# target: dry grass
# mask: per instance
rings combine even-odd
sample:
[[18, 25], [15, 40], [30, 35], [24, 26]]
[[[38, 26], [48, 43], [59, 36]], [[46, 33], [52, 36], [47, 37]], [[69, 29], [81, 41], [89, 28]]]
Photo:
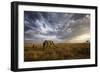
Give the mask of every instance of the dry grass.
[[55, 46], [57, 47], [46, 49], [43, 48], [42, 44], [25, 44], [24, 49], [24, 61], [36, 61], [51, 60], [57, 60], [72, 59], [85, 59], [90, 58], [90, 44], [88, 43], [55, 43]]

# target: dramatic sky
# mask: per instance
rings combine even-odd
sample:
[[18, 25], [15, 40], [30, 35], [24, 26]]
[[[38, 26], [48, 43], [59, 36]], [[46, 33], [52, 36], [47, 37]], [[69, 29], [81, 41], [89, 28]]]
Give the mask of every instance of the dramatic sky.
[[45, 40], [53, 40], [54, 42], [63, 43], [63, 42], [66, 43], [82, 43], [88, 41], [90, 41], [90, 15], [88, 14], [71, 13], [66, 13], [50, 12], [44, 12], [28, 11], [24, 11], [24, 41], [27, 42], [31, 43], [34, 42], [32, 43], [36, 42], [34, 43], [39, 42], [43, 42]]

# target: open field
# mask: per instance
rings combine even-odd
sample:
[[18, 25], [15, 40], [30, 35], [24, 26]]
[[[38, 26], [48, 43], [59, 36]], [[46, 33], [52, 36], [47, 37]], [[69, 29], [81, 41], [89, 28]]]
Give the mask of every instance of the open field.
[[90, 43], [54, 43], [54, 45], [49, 44], [52, 46], [47, 46], [47, 48], [44, 48], [43, 44], [38, 44], [32, 43], [34, 44], [24, 44], [24, 60], [25, 62], [32, 61], [37, 61], [52, 60], [61, 60], [68, 59], [66, 60], [73, 59], [85, 59], [90, 58]]

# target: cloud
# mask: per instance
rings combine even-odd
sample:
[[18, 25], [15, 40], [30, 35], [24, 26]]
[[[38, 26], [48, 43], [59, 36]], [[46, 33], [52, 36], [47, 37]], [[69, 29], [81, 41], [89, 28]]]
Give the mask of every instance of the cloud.
[[[35, 41], [43, 42], [45, 40], [52, 40], [56, 42], [67, 42], [65, 43], [72, 41], [70, 42], [75, 42], [79, 41], [80, 37], [78, 37], [86, 34], [89, 36], [90, 36], [90, 15], [88, 14], [83, 14], [69, 13], [65, 13], [49, 12], [41, 12], [29, 11], [25, 11], [24, 14], [24, 23], [25, 27], [24, 25], [25, 30], [24, 35], [25, 33], [25, 40], [27, 40], [26, 43], [29, 39], [32, 42], [37, 42]], [[83, 37], [84, 41], [89, 40], [89, 38], [87, 39], [88, 38], [84, 39]], [[80, 42], [83, 42], [81, 39]]]

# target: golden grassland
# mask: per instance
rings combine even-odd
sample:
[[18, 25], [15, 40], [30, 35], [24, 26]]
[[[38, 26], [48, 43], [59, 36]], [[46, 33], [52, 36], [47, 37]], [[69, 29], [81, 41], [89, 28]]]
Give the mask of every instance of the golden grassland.
[[37, 44], [33, 43], [35, 44], [24, 44], [24, 60], [25, 62], [32, 61], [43, 61], [47, 60], [45, 61], [50, 60], [63, 60], [78, 59], [86, 59], [90, 58], [90, 43], [55, 43], [55, 46], [57, 47], [47, 48], [44, 49], [42, 44]]

